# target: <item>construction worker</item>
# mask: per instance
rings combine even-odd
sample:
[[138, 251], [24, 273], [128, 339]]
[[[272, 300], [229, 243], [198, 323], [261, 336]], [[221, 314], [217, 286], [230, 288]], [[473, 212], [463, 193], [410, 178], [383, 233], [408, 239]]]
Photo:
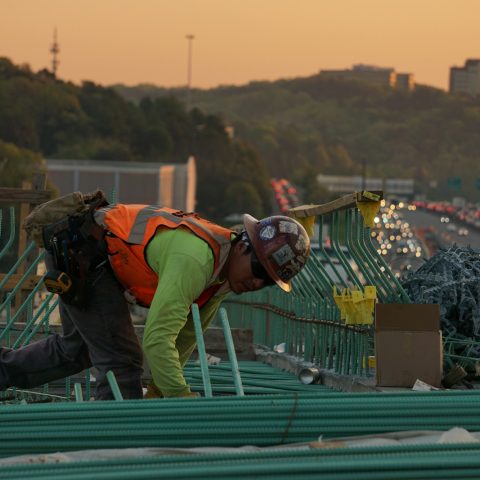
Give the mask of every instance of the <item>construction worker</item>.
[[240, 294], [276, 284], [285, 291], [291, 291], [290, 280], [305, 266], [310, 250], [309, 238], [303, 227], [293, 219], [282, 216], [272, 216], [259, 221], [248, 214], [244, 216], [244, 230], [238, 234], [195, 215], [155, 206], [114, 204], [93, 211], [94, 224], [102, 226], [102, 241], [106, 254], [88, 263], [88, 270], [83, 282], [77, 282], [77, 288], [83, 288], [80, 303], [72, 300], [72, 296], [60, 295], [60, 311], [64, 335], [55, 334], [18, 350], [0, 349], [0, 390], [12, 386], [27, 388], [36, 386], [75, 374], [93, 365], [96, 369], [96, 399], [113, 399], [105, 374], [113, 370], [124, 398], [141, 398], [143, 394], [141, 380], [143, 360], [142, 350], [132, 325], [126, 297], [134, 299], [137, 304], [149, 307], [143, 339], [143, 349], [153, 377], [145, 397], [195, 397], [184, 379], [182, 369], [197, 344], [190, 309], [192, 303], [197, 303], [200, 309], [202, 328], [206, 329], [213, 319], [222, 301], [229, 292]]

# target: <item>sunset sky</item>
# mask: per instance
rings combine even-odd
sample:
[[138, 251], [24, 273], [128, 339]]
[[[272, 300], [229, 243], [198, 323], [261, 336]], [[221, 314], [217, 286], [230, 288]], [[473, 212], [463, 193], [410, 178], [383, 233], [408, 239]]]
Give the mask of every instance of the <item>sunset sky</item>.
[[181, 86], [187, 83], [188, 42], [185, 36], [193, 33], [192, 86], [205, 88], [229, 84], [244, 84], [254, 80], [271, 80], [316, 74], [321, 69], [349, 68], [354, 62], [392, 67], [401, 72], [412, 72], [417, 82], [447, 89], [450, 65], [463, 65], [466, 58], [480, 58], [480, 0], [145, 0], [0, 0], [0, 56], [6, 56], [16, 64], [27, 63], [36, 71], [51, 65], [50, 47], [55, 26], [61, 51], [58, 75], [61, 79], [75, 81], [90, 80], [105, 85], [116, 83], [134, 84], [151, 83], [163, 86]]

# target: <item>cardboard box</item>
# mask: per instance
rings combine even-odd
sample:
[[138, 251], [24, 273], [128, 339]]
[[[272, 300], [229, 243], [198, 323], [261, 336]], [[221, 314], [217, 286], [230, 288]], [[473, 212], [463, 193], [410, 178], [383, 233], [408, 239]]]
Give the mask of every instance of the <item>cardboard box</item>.
[[443, 356], [442, 337], [440, 329], [440, 312], [439, 305], [433, 304], [377, 304], [375, 311], [375, 345], [376, 367], [376, 380], [377, 386], [392, 387], [412, 387], [418, 379], [437, 388], [441, 386], [443, 363]]

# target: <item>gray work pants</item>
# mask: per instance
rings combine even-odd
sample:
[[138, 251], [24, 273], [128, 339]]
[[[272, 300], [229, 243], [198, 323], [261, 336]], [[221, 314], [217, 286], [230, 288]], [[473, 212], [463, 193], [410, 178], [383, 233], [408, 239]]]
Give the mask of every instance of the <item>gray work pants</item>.
[[0, 347], [0, 390], [13, 386], [21, 388], [30, 388], [75, 374], [91, 366], [97, 368], [95, 398], [99, 400], [114, 399], [106, 377], [108, 370], [113, 370], [124, 398], [142, 398], [142, 388], [141, 381], [143, 358], [141, 347], [136, 336], [122, 288], [108, 265], [89, 273], [88, 281], [91, 286], [91, 291], [85, 308], [81, 309], [67, 304], [60, 300], [60, 312], [63, 330], [63, 335], [54, 334], [34, 343], [16, 350]]

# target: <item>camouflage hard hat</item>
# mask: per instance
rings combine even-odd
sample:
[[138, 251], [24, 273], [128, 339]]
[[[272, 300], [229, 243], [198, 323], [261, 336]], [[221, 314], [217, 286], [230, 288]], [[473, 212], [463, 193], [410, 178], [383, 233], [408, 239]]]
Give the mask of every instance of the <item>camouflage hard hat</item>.
[[286, 292], [291, 292], [291, 280], [305, 265], [310, 253], [310, 241], [307, 233], [302, 225], [292, 218], [285, 216], [273, 216], [258, 220], [250, 215], [244, 214], [244, 226], [257, 258], [273, 281]]

